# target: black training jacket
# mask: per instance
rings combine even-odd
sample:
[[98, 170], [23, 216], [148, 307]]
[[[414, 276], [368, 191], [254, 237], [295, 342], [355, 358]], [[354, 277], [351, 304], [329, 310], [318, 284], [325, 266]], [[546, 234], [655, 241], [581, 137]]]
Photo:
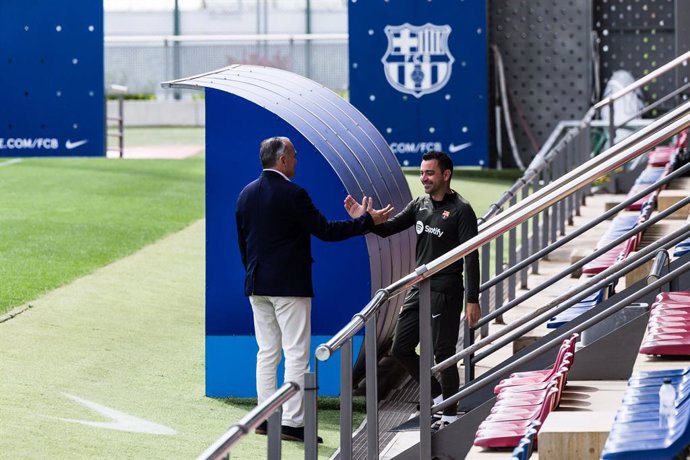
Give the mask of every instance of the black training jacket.
[[[417, 266], [425, 264], [453, 249], [478, 234], [477, 218], [470, 204], [456, 192], [452, 191], [439, 202], [432, 200], [428, 194], [414, 199], [398, 214], [382, 224], [375, 226], [372, 232], [382, 237], [386, 237], [414, 226], [417, 234], [416, 253]], [[461, 260], [439, 272], [431, 278], [431, 289], [435, 291], [446, 291], [463, 287], [463, 261]], [[477, 303], [479, 292], [479, 252], [475, 250], [464, 258], [466, 265], [466, 298], [468, 303]]]

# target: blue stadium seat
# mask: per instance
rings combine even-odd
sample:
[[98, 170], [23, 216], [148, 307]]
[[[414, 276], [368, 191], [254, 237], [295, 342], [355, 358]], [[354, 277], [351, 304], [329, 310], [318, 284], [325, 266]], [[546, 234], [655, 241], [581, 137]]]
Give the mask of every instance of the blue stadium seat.
[[604, 300], [605, 293], [606, 289], [604, 288], [590, 295], [561, 313], [547, 321], [546, 327], [554, 329], [559, 327], [567, 323], [595, 306]]
[[[629, 380], [622, 406], [618, 410], [614, 423], [602, 453], [602, 459], [637, 459], [641, 460], [670, 459], [681, 453], [690, 442], [690, 404], [688, 400], [690, 393], [690, 368], [635, 373]], [[659, 388], [663, 380], [668, 377], [672, 378], [672, 384], [677, 388], [677, 394], [674, 413], [666, 423], [659, 418]]]

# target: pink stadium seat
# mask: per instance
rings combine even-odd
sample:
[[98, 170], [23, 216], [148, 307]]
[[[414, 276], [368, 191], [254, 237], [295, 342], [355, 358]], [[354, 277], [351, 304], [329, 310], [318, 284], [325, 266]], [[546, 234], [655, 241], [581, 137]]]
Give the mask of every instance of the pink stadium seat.
[[652, 305], [646, 334], [640, 348], [640, 353], [652, 355], [690, 356], [690, 292], [669, 292], [659, 294], [656, 298], [656, 302]]
[[487, 422], [483, 422], [480, 426], [475, 437], [474, 445], [481, 447], [491, 448], [506, 447], [516, 447], [521, 439], [529, 428], [532, 421], [537, 420], [543, 423], [547, 416], [555, 407], [555, 403], [559, 392], [556, 386], [552, 386], [549, 390], [545, 399], [539, 410], [534, 416], [524, 420]]

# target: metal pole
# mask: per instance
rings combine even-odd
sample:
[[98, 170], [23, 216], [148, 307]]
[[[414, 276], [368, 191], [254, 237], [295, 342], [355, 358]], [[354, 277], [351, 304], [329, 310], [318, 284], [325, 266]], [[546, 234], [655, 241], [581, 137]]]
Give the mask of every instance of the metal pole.
[[[177, 80], [177, 79], [181, 78], [180, 55], [180, 42], [176, 39], [173, 44], [173, 79]], [[178, 0], [175, 0], [174, 5], [174, 14], [173, 35], [177, 37], [180, 35], [180, 12], [179, 7]], [[174, 94], [174, 99], [179, 100], [181, 97], [181, 93], [179, 89], [175, 89]]]
[[[566, 214], [566, 201], [570, 199], [569, 197], [564, 197], [566, 198], [561, 199], [558, 205], [559, 228], [559, 232], [560, 236], [565, 236], [565, 225], [567, 217]], [[564, 151], [559, 162], [559, 176], [565, 175], [567, 171], [567, 153], [572, 144], [568, 144], [568, 148]]]
[[[508, 241], [508, 245], [509, 249], [508, 254], [508, 266], [511, 267], [516, 264], [517, 254], [517, 227], [512, 228], [514, 229], [509, 230]], [[517, 276], [513, 275], [508, 278], [508, 300], [515, 298], [516, 292], [516, 277]], [[510, 206], [514, 206], [517, 201], [515, 195], [510, 201]]]
[[[595, 292], [605, 288], [621, 276], [630, 272], [640, 266], [652, 257], [659, 248], [673, 245], [682, 240], [684, 233], [690, 229], [690, 223], [682, 228], [659, 240], [631, 256], [622, 267], [615, 266], [609, 268], [589, 279], [575, 292], [567, 292], [558, 296], [543, 306], [532, 312], [517, 319], [504, 328], [479, 341], [470, 348], [464, 349], [453, 356], [434, 366], [431, 373], [437, 373], [453, 365], [468, 355], [486, 347], [491, 348], [472, 358], [475, 363], [543, 323], [552, 317], [564, 311]], [[560, 274], [545, 282], [551, 286], [553, 280], [560, 279]], [[482, 322], [489, 322], [489, 318], [482, 318]]]
[[[463, 359], [464, 367], [464, 371], [465, 385], [471, 381], [475, 379], [475, 368], [473, 362], [473, 354], [469, 354]], [[475, 339], [475, 330], [469, 327], [469, 324], [466, 320], [464, 323], [464, 332], [463, 336], [464, 344], [463, 349], [468, 349], [474, 345]]]
[[[480, 267], [482, 283], [488, 282], [491, 278], [490, 273], [490, 243], [487, 243], [481, 247], [481, 262]], [[480, 312], [482, 317], [488, 315], [490, 312], [490, 291], [488, 289], [480, 293]], [[479, 329], [481, 337], [486, 337], [489, 333], [489, 327], [488, 324]]]
[[[541, 236], [539, 249], [542, 249], [550, 244], [549, 238], [550, 234], [550, 214], [554, 212], [553, 207], [546, 207], [542, 212], [542, 219]], [[547, 254], [542, 260], [549, 260], [549, 256]]]
[[431, 409], [432, 404], [431, 391], [431, 369], [433, 365], [433, 346], [431, 334], [431, 302], [430, 279], [426, 279], [419, 284], [419, 322], [420, 344], [420, 357], [419, 370], [420, 380], [419, 387], [420, 414], [419, 418], [420, 422], [420, 460], [430, 459], [432, 450], [431, 445]]
[[[495, 272], [494, 276], [498, 276], [503, 272], [504, 248], [504, 241], [503, 233], [494, 239], [495, 247]], [[493, 311], [494, 311], [501, 307], [505, 299], [504, 292], [504, 282], [495, 284], [494, 289], [495, 294]], [[502, 316], [498, 316], [494, 321], [498, 324], [504, 324]]]
[[458, 402], [463, 398], [492, 382], [500, 374], [507, 374], [517, 369], [525, 363], [558, 345], [573, 332], [581, 332], [600, 322], [666, 283], [690, 270], [690, 261], [651, 284], [645, 287], [574, 327], [570, 328], [563, 326], [563, 333], [557, 335], [539, 348], [525, 355], [504, 367], [495, 367], [465, 387], [452, 397], [435, 406], [432, 410], [441, 410], [450, 405]]
[[[647, 185], [636, 193], [627, 197], [615, 206], [601, 214], [554, 243], [543, 249], [532, 253], [525, 260], [520, 262], [506, 270], [499, 276], [494, 277], [487, 283], [482, 282], [480, 286], [480, 292], [483, 292], [524, 267], [528, 266], [532, 261], [540, 259], [546, 254], [550, 253], [576, 238], [624, 209], [641, 198], [646, 196], [662, 186], [671, 182], [677, 177], [680, 177], [690, 172], [690, 163], [689, 163], [668, 174], [652, 184]], [[647, 221], [641, 224], [639, 228], [647, 228], [649, 221], [656, 219], [660, 215], [668, 210], [664, 210]], [[597, 256], [593, 254], [589, 256], [593, 260]], [[614, 244], [608, 247], [611, 248], [616, 246]], [[607, 251], [602, 251], [601, 254], [605, 253]]]
[[305, 423], [304, 434], [305, 460], [316, 460], [318, 456], [317, 429], [317, 394], [318, 384], [315, 372], [304, 373]]
[[[282, 405], [268, 420], [268, 427], [267, 432], [268, 438], [267, 442], [268, 456], [268, 460], [280, 460], [281, 456], [281, 431], [282, 409]], [[298, 395], [294, 397], [299, 397]]]
[[[556, 241], [557, 239], [558, 206], [561, 200], [562, 202], [562, 196], [557, 201], [553, 203], [550, 209], [550, 215], [551, 221], [549, 225], [550, 233], [549, 237], [547, 239], [547, 245]], [[559, 167], [559, 163], [561, 159], [559, 154], [554, 160], [551, 164], [549, 169], [549, 173], [550, 183], [558, 179]]]
[[378, 395], [377, 372], [377, 360], [376, 313], [366, 321], [365, 334], [366, 379], [366, 402], [367, 444], [367, 459], [378, 460], [379, 456], [378, 447]]
[[118, 97], [118, 112], [119, 110], [118, 119], [118, 138], [119, 158], [123, 158], [124, 150], [124, 95], [120, 94]]
[[[540, 248], [540, 237], [541, 233], [540, 228], [540, 215], [538, 212], [532, 219], [532, 230], [530, 252], [537, 252]], [[537, 175], [532, 182], [533, 192], [534, 194], [539, 190], [540, 186], [540, 180]], [[539, 275], [539, 262], [540, 261], [536, 260], [531, 264], [532, 274]]]
[[[238, 422], [234, 424], [220, 437], [209, 446], [202, 454], [197, 457], [197, 460], [208, 460], [221, 458], [226, 455], [229, 450], [248, 433], [255, 428], [277, 410], [288, 400], [293, 397], [299, 397], [300, 386], [293, 382], [287, 382], [260, 405], [255, 407]], [[280, 435], [280, 421], [278, 421], [278, 438]], [[268, 424], [270, 430], [271, 423]]]
[[[521, 225], [521, 242], [520, 261], [523, 261], [527, 259], [529, 251], [529, 221], [525, 220]], [[520, 271], [520, 289], [528, 289], [528, 270], [526, 266], [525, 268]], [[527, 198], [529, 194], [529, 187], [524, 187], [522, 190], [522, 198], [523, 200]]]
[[[576, 262], [552, 277], [547, 281], [537, 286], [528, 292], [504, 305], [501, 309], [492, 312], [488, 315], [482, 317], [478, 322], [479, 326], [489, 322], [494, 317], [506, 312], [547, 288], [554, 283], [564, 278], [593, 260], [640, 232], [644, 231], [652, 225], [659, 221], [683, 206], [690, 202], [690, 196], [685, 198], [641, 224], [619, 236], [601, 247], [591, 254]], [[629, 264], [633, 256], [629, 256], [625, 262]], [[645, 249], [635, 252], [638, 254]]]
[[609, 143], [609, 148], [614, 146], [614, 141], [615, 135], [614, 112], [614, 102], [613, 100], [608, 103], [609, 109], [609, 121], [608, 125]]
[[353, 422], [352, 415], [352, 359], [353, 349], [352, 339], [348, 339], [344, 344], [341, 349], [340, 365], [341, 369], [340, 398], [340, 454], [342, 460], [352, 460], [352, 426]]
[[[306, 77], [311, 79], [311, 61], [312, 43], [311, 39], [307, 39], [305, 43], [305, 67]], [[311, 34], [312, 30], [311, 21], [311, 0], [306, 0], [305, 16], [305, 24], [306, 34]]]

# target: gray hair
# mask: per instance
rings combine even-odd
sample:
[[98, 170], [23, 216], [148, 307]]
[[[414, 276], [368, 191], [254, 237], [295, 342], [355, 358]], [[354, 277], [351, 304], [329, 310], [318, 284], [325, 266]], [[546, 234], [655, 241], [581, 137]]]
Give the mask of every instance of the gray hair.
[[270, 168], [276, 165], [277, 162], [281, 155], [285, 153], [286, 142], [290, 142], [287, 137], [278, 136], [266, 139], [261, 142], [260, 149], [260, 158], [263, 169]]

